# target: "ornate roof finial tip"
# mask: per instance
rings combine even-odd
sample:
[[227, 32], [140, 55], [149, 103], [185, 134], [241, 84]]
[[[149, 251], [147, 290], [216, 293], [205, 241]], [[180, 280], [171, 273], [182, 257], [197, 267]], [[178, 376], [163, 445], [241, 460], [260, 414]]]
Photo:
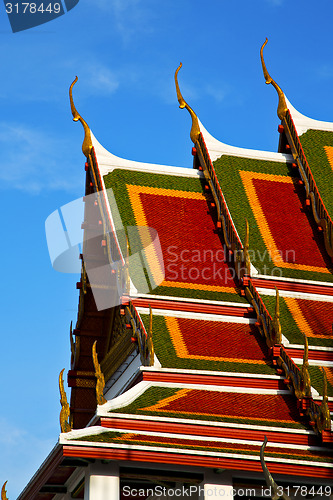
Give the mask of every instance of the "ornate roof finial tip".
[[78, 121], [80, 116], [76, 109], [73, 99], [73, 92], [72, 94], [73, 87], [78, 80], [78, 79], [77, 75], [71, 84], [69, 90], [70, 103], [72, 115], [73, 115], [73, 121]]
[[263, 50], [266, 45], [268, 42], [268, 38], [266, 37], [265, 41], [262, 45], [260, 50], [260, 54], [263, 72], [264, 73], [265, 83], [268, 84], [272, 83], [272, 79], [269, 74], [264, 60], [263, 54]]
[[262, 66], [263, 71], [266, 84], [272, 84], [276, 90], [278, 94], [279, 100], [277, 112], [279, 118], [280, 118], [282, 121], [285, 116], [288, 109], [283, 91], [281, 89], [278, 84], [274, 81], [268, 72], [267, 69], [264, 59], [263, 54], [263, 50], [266, 45], [268, 41], [267, 36], [265, 41], [261, 47], [260, 51], [260, 55]]
[[7, 480], [3, 485], [1, 491], [1, 500], [8, 500], [7, 496], [7, 492], [5, 488], [6, 488]]
[[182, 64], [181, 61], [175, 73], [175, 83], [176, 87], [177, 97], [179, 104], [179, 106], [182, 110], [186, 105], [186, 104], [184, 100], [179, 87], [178, 78], [178, 73], [181, 68], [182, 68]]
[[178, 73], [181, 67], [182, 67], [182, 63], [181, 62], [175, 73], [175, 83], [177, 95], [178, 103], [179, 101], [179, 106], [181, 109], [186, 108], [190, 114], [192, 119], [192, 125], [190, 135], [192, 142], [195, 144], [197, 140], [200, 133], [200, 129], [199, 122], [197, 116], [190, 106], [187, 104], [182, 95], [179, 87], [178, 80]]

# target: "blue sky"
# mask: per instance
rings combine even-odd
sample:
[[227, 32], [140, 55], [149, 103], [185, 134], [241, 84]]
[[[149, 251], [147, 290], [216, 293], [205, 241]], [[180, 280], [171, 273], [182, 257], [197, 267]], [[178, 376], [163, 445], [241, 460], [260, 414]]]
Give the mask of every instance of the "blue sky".
[[312, 118], [333, 121], [332, 85], [333, 81], [332, 28], [333, 7], [331, 1], [287, 0], [209, 0], [205, 2], [193, 0], [80, 0], [79, 4], [66, 15], [39, 27], [13, 34], [2, 3], [0, 7], [0, 144], [1, 156], [0, 183], [3, 221], [2, 256], [2, 337], [0, 437], [0, 485], [8, 479], [8, 496], [10, 500], [16, 497], [57, 441], [59, 430], [59, 413], [58, 374], [63, 367], [68, 370], [70, 357], [69, 334], [70, 320], [76, 321], [78, 294], [75, 287], [78, 276], [57, 273], [52, 269], [48, 255], [43, 225], [49, 214], [61, 206], [84, 194], [84, 158], [81, 151], [83, 133], [81, 124], [72, 123], [67, 88], [77, 74], [80, 79], [73, 90], [76, 106], [102, 144], [116, 155], [134, 160], [191, 167], [190, 117], [186, 111], [178, 109], [173, 77], [179, 62], [184, 62], [179, 78], [183, 94], [210, 133], [224, 142], [239, 146], [276, 151], [278, 142], [277, 96], [273, 87], [265, 85], [258, 52], [266, 36], [270, 39], [264, 53], [268, 69], [297, 109]]

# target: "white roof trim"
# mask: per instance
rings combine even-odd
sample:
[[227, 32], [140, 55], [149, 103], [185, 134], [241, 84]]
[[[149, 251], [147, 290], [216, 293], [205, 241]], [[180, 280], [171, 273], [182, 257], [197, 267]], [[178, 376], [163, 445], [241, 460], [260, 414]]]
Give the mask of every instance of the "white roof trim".
[[289, 390], [269, 389], [260, 388], [238, 387], [196, 384], [182, 383], [182, 384], [170, 382], [146, 381], [142, 381], [124, 393], [102, 405], [98, 405], [96, 413], [99, 416], [110, 416], [109, 412], [112, 410], [118, 409], [129, 405], [145, 392], [149, 387], [161, 387], [177, 389], [195, 389], [204, 391], [242, 393], [264, 395], [289, 395], [291, 394]]
[[[164, 316], [175, 318], [181, 318], [197, 320], [202, 320], [216, 322], [242, 324], [255, 324], [258, 320], [255, 318], [246, 318], [238, 316], [215, 314], [206, 313], [202, 313], [187, 311], [182, 311], [166, 309], [156, 309], [152, 306], [153, 314], [157, 316]], [[136, 307], [139, 314], [149, 314], [149, 308], [141, 307]]]
[[328, 122], [322, 121], [310, 118], [302, 114], [294, 108], [286, 97], [286, 103], [294, 122], [298, 135], [300, 136], [310, 129], [320, 130], [325, 131], [333, 131], [333, 122]]
[[[244, 445], [261, 446], [261, 440], [218, 437], [204, 436], [188, 433], [176, 433], [141, 430], [136, 430], [125, 428], [107, 428], [99, 426], [95, 426], [89, 428], [74, 430], [68, 433], [60, 434], [60, 439], [64, 444], [68, 441], [92, 435], [98, 436], [96, 435], [112, 432], [135, 434], [142, 436], [148, 436], [165, 437], [173, 439], [191, 439], [198, 442], [209, 442], [213, 440], [218, 443], [226, 443]], [[322, 446], [304, 445], [292, 443], [273, 442], [270, 442], [269, 446], [277, 448], [286, 447], [284, 448], [314, 451], [327, 451], [327, 448]]]
[[159, 368], [152, 366], [141, 366], [140, 369], [142, 371], [155, 371], [159, 373], [175, 373], [191, 375], [193, 374], [198, 375], [208, 375], [214, 376], [225, 377], [239, 377], [247, 379], [251, 378], [258, 379], [262, 379], [281, 380], [285, 378], [285, 376], [274, 374], [251, 373], [237, 372], [228, 372], [205, 370], [200, 370], [184, 369], [164, 367]]
[[286, 427], [280, 427], [260, 425], [247, 424], [232, 422], [205, 420], [186, 419], [182, 418], [167, 417], [148, 415], [126, 414], [113, 412], [106, 415], [98, 413], [98, 416], [105, 416], [111, 418], [129, 419], [149, 421], [154, 421], [170, 423], [192, 424], [200, 426], [219, 427], [229, 428], [246, 429], [265, 431], [270, 431], [280, 433], [298, 434], [307, 435], [315, 435], [314, 430]]
[[203, 177], [203, 173], [195, 169], [189, 168], [145, 163], [121, 158], [116, 156], [108, 151], [102, 146], [91, 132], [92, 143], [95, 151], [101, 175], [103, 176], [113, 171], [114, 169], [119, 168], [144, 172], [159, 174], [198, 178]]
[[148, 294], [142, 294], [138, 294], [138, 298], [156, 299], [158, 300], [178, 302], [198, 303], [201, 304], [208, 305], [229, 306], [243, 308], [251, 308], [252, 306], [248, 303], [246, 299], [244, 299], [244, 302], [238, 302], [220, 301], [204, 299], [193, 298], [189, 298], [174, 296], [168, 296]]
[[214, 138], [205, 128], [199, 120], [200, 130], [203, 136], [212, 161], [214, 161], [224, 155], [239, 156], [237, 157], [251, 158], [259, 160], [263, 160], [286, 163], [291, 163], [293, 159], [292, 155], [284, 154], [280, 153], [256, 150], [249, 149], [232, 146], [224, 143]]
[[[333, 296], [331, 295], [316, 294], [301, 292], [295, 292], [287, 290], [280, 290], [279, 288], [279, 293], [281, 297], [286, 297], [304, 300], [309, 300], [321, 302], [333, 302]], [[275, 289], [271, 289], [258, 286], [256, 289], [260, 295], [264, 295], [275, 296], [276, 294]]]

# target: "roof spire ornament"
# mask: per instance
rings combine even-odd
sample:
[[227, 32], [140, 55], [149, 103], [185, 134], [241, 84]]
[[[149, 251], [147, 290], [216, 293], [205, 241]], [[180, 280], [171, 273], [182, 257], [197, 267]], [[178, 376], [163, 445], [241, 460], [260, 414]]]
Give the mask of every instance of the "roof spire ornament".
[[88, 157], [90, 153], [93, 146], [92, 143], [90, 128], [89, 127], [85, 121], [78, 112], [74, 104], [73, 98], [72, 91], [74, 85], [78, 80], [78, 79], [77, 75], [75, 79], [72, 83], [69, 90], [70, 104], [73, 117], [73, 121], [80, 121], [83, 127], [85, 135], [83, 142], [82, 147], [83, 154], [87, 157]]
[[279, 100], [277, 111], [278, 118], [279, 117], [282, 121], [285, 116], [288, 109], [283, 91], [281, 89], [277, 83], [272, 79], [267, 70], [265, 62], [263, 56], [263, 50], [268, 41], [267, 37], [261, 48], [260, 53], [261, 61], [266, 84], [272, 84], [276, 90], [278, 94]]
[[192, 119], [192, 125], [190, 135], [192, 142], [195, 144], [197, 140], [200, 133], [200, 129], [199, 122], [197, 116], [190, 106], [187, 104], [185, 100], [184, 100], [179, 87], [178, 80], [178, 73], [181, 67], [182, 67], [182, 63], [181, 62], [175, 73], [175, 81], [178, 103], [179, 101], [179, 106], [181, 109], [186, 108], [190, 114]]

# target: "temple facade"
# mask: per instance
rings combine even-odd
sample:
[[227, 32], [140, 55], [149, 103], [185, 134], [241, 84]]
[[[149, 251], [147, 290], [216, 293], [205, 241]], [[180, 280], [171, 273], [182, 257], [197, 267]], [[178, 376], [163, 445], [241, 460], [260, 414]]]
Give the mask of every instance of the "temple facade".
[[141, 163], [116, 157], [100, 144], [74, 105], [71, 84], [70, 97], [73, 119], [83, 124], [86, 182], [82, 266], [77, 323], [71, 331], [71, 366], [67, 377], [71, 398], [68, 402], [62, 372], [59, 377], [61, 404], [59, 441], [19, 497], [20, 500], [67, 500], [78, 497], [87, 500], [181, 499], [260, 498], [333, 498], [333, 428], [330, 413], [333, 409], [333, 193], [333, 124], [307, 118], [294, 109], [268, 72], [263, 57], [264, 43], [261, 54], [265, 79], [278, 92], [279, 140], [278, 152], [255, 151], [226, 145], [209, 134], [181, 94], [176, 70], [175, 79], [179, 108], [186, 108], [192, 118], [193, 169]]

